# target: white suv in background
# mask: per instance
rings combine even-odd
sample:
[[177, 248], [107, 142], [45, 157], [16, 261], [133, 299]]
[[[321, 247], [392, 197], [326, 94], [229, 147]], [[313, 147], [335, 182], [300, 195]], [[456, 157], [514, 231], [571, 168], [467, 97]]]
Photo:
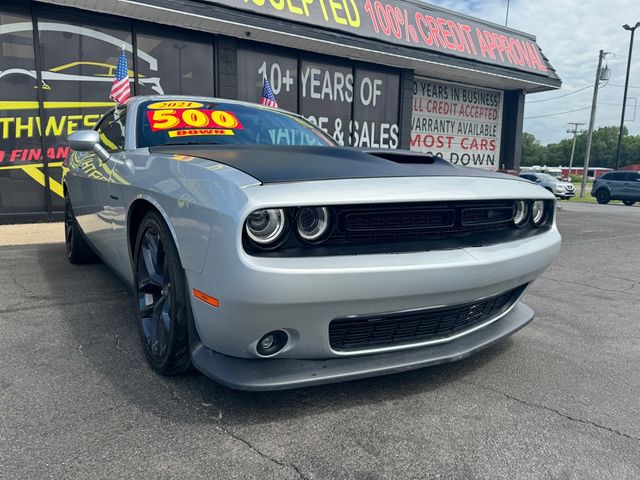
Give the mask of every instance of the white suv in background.
[[526, 172], [520, 174], [520, 177], [531, 181], [550, 191], [557, 197], [562, 199], [566, 199], [576, 196], [575, 188], [572, 183], [559, 180], [549, 174]]

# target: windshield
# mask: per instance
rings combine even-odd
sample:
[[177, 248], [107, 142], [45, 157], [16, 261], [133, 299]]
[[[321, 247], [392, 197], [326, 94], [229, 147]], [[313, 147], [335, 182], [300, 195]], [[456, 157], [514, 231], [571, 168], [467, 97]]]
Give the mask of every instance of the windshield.
[[557, 182], [560, 180], [548, 174], [537, 174], [537, 177], [546, 182]]
[[138, 147], [147, 147], [178, 144], [237, 144], [292, 145], [335, 145], [331, 139], [310, 123], [299, 117], [286, 112], [263, 107], [220, 102], [210, 102], [178, 100], [174, 101], [148, 101], [141, 104], [138, 111], [137, 140]]

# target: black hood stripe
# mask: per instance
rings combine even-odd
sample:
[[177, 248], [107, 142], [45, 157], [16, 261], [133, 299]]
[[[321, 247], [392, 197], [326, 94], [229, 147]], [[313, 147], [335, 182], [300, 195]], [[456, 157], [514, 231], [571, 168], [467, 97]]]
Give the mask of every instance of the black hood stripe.
[[432, 157], [407, 151], [389, 150], [370, 150], [351, 148], [316, 146], [229, 145], [176, 145], [168, 146], [150, 147], [150, 151], [155, 154], [184, 155], [207, 159], [233, 167], [255, 178], [264, 184], [286, 182], [366, 178], [433, 176], [449, 176], [503, 178], [519, 181], [518, 177], [499, 174], [480, 169], [455, 166], [437, 157]]

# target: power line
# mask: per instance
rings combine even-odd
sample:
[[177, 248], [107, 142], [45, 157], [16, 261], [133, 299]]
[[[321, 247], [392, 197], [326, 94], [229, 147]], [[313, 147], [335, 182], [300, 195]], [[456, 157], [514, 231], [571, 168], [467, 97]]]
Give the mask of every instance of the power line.
[[562, 112], [558, 112], [556, 113], [543, 115], [527, 117], [524, 117], [525, 121], [527, 119], [532, 119], [548, 117], [557, 116], [575, 112], [588, 109], [592, 107], [587, 106], [586, 107], [582, 107], [577, 109], [570, 110]]
[[[527, 119], [532, 119], [539, 118], [556, 116], [563, 115], [565, 114], [583, 110], [590, 108], [591, 107], [587, 106], [579, 108], [572, 110], [543, 115], [524, 117], [525, 121]], [[622, 104], [620, 103], [606, 102], [598, 102], [598, 105], [605, 105], [622, 106]]]
[[594, 88], [590, 85], [580, 89], [569, 92], [565, 94], [549, 98], [542, 99], [538, 100], [534, 100], [525, 102], [526, 103], [537, 103], [542, 102], [549, 101], [565, 97], [592, 88]]
[[[618, 84], [608, 84], [611, 86], [617, 87], [624, 88], [624, 85]], [[640, 89], [640, 86], [633, 86], [629, 85], [628, 88], [639, 89]]]

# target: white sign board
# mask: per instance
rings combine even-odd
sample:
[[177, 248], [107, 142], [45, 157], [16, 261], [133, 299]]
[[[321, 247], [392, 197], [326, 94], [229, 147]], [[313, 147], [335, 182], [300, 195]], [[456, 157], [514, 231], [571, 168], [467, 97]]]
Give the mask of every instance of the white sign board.
[[501, 91], [471, 87], [459, 84], [441, 82], [428, 79], [416, 78], [414, 84], [411, 142], [411, 150], [441, 157], [455, 164], [494, 170], [500, 169], [500, 148], [503, 107], [503, 95]]

